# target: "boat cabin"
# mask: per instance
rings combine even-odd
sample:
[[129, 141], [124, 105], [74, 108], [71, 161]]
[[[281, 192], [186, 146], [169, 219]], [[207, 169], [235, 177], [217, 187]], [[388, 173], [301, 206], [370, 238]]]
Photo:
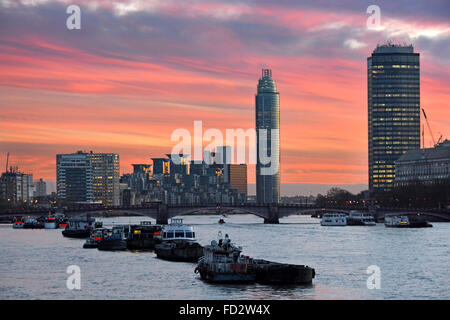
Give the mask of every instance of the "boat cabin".
[[68, 222], [68, 224], [66, 228], [74, 230], [80, 230], [92, 228], [94, 227], [95, 219], [93, 218], [70, 218]]
[[195, 241], [195, 233], [192, 226], [184, 225], [183, 223], [183, 219], [171, 219], [170, 224], [163, 228], [163, 235], [162, 240], [165, 241], [181, 240], [190, 241]]

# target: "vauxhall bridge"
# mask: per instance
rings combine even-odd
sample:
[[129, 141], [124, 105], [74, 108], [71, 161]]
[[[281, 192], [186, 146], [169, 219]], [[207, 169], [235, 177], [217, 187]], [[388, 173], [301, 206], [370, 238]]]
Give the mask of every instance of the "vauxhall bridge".
[[[153, 202], [140, 205], [108, 207], [100, 205], [84, 205], [69, 207], [65, 207], [57, 211], [73, 217], [77, 216], [92, 215], [101, 212], [112, 212], [121, 213], [139, 216], [147, 216], [155, 219], [157, 224], [167, 224], [169, 219], [177, 216], [193, 214], [199, 212], [212, 211], [219, 215], [233, 210], [248, 214], [252, 214], [264, 219], [264, 223], [275, 224], [279, 223], [279, 219], [285, 217], [292, 215], [308, 215], [320, 217], [325, 213], [340, 213], [349, 214], [351, 210], [369, 211], [368, 207], [320, 207], [312, 205], [298, 204], [251, 204], [247, 203], [239, 204], [223, 204], [169, 205], [158, 202]], [[382, 218], [387, 213], [407, 214], [418, 213], [442, 221], [450, 221], [450, 211], [447, 209], [442, 210], [432, 209], [390, 208], [377, 208], [375, 212], [372, 212], [376, 218]], [[23, 208], [20, 210], [5, 210], [0, 213], [2, 215], [47, 215], [50, 209], [40, 208]]]

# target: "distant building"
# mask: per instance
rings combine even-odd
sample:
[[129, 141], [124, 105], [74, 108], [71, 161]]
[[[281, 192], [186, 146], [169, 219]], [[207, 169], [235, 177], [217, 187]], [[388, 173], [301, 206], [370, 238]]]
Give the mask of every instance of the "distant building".
[[[124, 174], [121, 178], [122, 187], [121, 192], [122, 203], [130, 205], [158, 201], [171, 205], [182, 204], [230, 204], [246, 202], [246, 165], [237, 165], [236, 170], [232, 170], [232, 175], [224, 175], [226, 165], [217, 163], [216, 152], [204, 152], [204, 159], [187, 161], [188, 155], [180, 155], [180, 161], [175, 161], [175, 155], [168, 154], [166, 158], [153, 158], [153, 174], [149, 175], [144, 174], [145, 170], [150, 168], [145, 165], [134, 165], [134, 172], [130, 174]], [[224, 179], [233, 180], [233, 186]], [[206, 158], [209, 163], [205, 162]]]
[[127, 183], [132, 189], [142, 193], [145, 190], [147, 190], [148, 183], [147, 182], [151, 179], [152, 175], [152, 165], [150, 164], [133, 164], [133, 173], [129, 175]]
[[442, 182], [450, 179], [450, 140], [445, 140], [445, 141], [437, 145], [433, 148], [420, 149], [408, 151], [397, 160], [395, 164], [395, 186], [404, 186], [419, 182], [428, 184]]
[[45, 181], [41, 178], [39, 181], [35, 181], [34, 183], [35, 189], [33, 195], [34, 198], [38, 198], [47, 196], [47, 186]]
[[85, 153], [80, 151], [74, 154], [59, 154], [56, 156], [57, 170], [57, 195], [58, 199], [70, 203], [94, 203], [93, 184], [93, 170], [90, 157]]
[[153, 175], [170, 176], [170, 170], [171, 172], [170, 163], [170, 159], [166, 158], [152, 158], [153, 162]]
[[[178, 174], [179, 175], [187, 175], [188, 173], [188, 166], [187, 155], [183, 154], [175, 155], [170, 154], [166, 154], [166, 155], [170, 161], [170, 175], [173, 176]], [[179, 157], [179, 161], [174, 161], [172, 157], [177, 156]]]
[[[257, 92], [255, 99], [257, 146], [256, 184], [256, 190], [257, 202], [262, 204], [271, 203], [278, 203], [280, 200], [280, 138], [279, 134], [280, 124], [280, 96], [277, 90], [276, 82], [272, 78], [272, 71], [269, 69], [263, 69], [261, 78], [259, 80], [257, 88]], [[266, 151], [266, 156], [273, 158], [275, 163], [263, 164], [259, 156], [261, 149]], [[266, 139], [260, 146], [260, 134], [262, 130], [266, 130]], [[269, 167], [276, 168], [275, 174], [269, 174], [263, 170], [270, 171]]]
[[229, 169], [225, 173], [228, 175], [226, 180], [230, 185], [230, 189], [236, 189], [240, 195], [243, 195], [245, 200], [247, 197], [247, 164], [229, 164], [225, 166]]
[[108, 206], [116, 206], [120, 205], [120, 188], [119, 184], [120, 174], [119, 155], [112, 153], [99, 153], [78, 151], [77, 153], [71, 154], [61, 154], [57, 155], [57, 191], [59, 199], [75, 203], [87, 203], [100, 202]]
[[408, 46], [387, 44], [377, 47], [367, 59], [368, 89], [368, 117], [369, 189], [370, 193], [387, 191], [392, 188], [395, 176], [395, 161], [407, 151], [420, 148], [420, 70], [419, 53], [415, 53], [412, 45]]
[[30, 195], [30, 191], [29, 176], [32, 180], [32, 175], [25, 174], [11, 168], [11, 170], [4, 172], [0, 178], [0, 198], [5, 200], [10, 203], [15, 205], [29, 202], [31, 200]]
[[34, 186], [33, 175], [31, 174], [27, 174], [27, 178], [28, 192], [28, 199], [30, 202], [33, 198], [34, 190]]
[[102, 203], [107, 206], [120, 206], [120, 188], [119, 184], [120, 176], [120, 170], [119, 155], [112, 153], [93, 153], [92, 151], [86, 155], [91, 160], [93, 179], [93, 189], [94, 201]]

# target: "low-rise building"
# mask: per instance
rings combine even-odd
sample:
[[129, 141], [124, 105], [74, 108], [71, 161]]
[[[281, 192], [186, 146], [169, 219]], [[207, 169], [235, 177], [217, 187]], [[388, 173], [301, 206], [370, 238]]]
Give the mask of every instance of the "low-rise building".
[[446, 140], [443, 142], [438, 144], [433, 148], [429, 148], [413, 150], [408, 151], [397, 160], [395, 164], [395, 186], [404, 186], [416, 183], [437, 183], [445, 181], [450, 178], [450, 140]]

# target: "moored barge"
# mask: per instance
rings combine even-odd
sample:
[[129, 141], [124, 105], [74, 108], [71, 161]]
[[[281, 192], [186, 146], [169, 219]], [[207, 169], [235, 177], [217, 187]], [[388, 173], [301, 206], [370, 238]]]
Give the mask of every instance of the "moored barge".
[[150, 250], [154, 249], [157, 244], [161, 243], [162, 235], [162, 226], [158, 225], [152, 225], [150, 221], [141, 221], [140, 225], [130, 225], [127, 232], [127, 245], [128, 249], [135, 250]]
[[118, 251], [127, 249], [127, 243], [126, 238], [125, 231], [128, 226], [115, 226], [111, 229], [106, 231], [106, 235], [104, 231], [102, 239], [98, 242], [98, 249], [105, 251]]

